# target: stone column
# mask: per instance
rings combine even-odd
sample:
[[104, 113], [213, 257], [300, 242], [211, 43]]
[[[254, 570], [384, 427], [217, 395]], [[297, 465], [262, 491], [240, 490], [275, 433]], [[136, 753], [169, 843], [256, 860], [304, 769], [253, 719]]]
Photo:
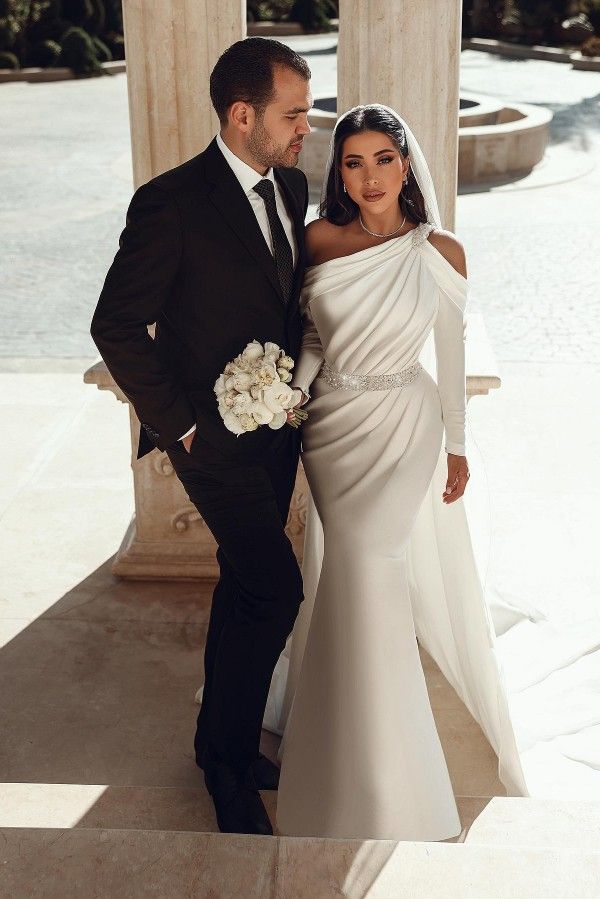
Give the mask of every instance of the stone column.
[[[246, 36], [246, 3], [240, 0], [123, 0], [131, 139], [135, 187], [191, 158], [205, 148], [218, 130], [218, 120], [212, 108], [209, 92], [209, 75], [218, 58], [227, 47]], [[153, 451], [140, 460], [136, 458], [140, 424], [130, 404], [130, 418], [135, 504], [135, 513], [111, 569], [116, 575], [136, 579], [214, 579], [217, 573], [214, 539], [177, 479], [165, 453]], [[299, 560], [302, 556], [306, 499], [305, 473], [300, 469], [286, 529]], [[85, 372], [84, 381], [113, 392], [120, 401], [127, 401], [113, 380], [102, 361]]]
[[461, 45], [461, 0], [391, 0], [340, 0], [338, 59], [338, 115], [361, 103], [380, 102], [392, 107], [405, 119], [416, 136], [428, 162], [434, 180], [443, 226], [453, 231], [457, 181], [459, 91], [459, 57]]
[[218, 58], [227, 47], [246, 36], [246, 3], [241, 0], [123, 0], [123, 8], [132, 153], [135, 187], [192, 157], [206, 147], [218, 129], [218, 120], [211, 105], [209, 93], [209, 75]]

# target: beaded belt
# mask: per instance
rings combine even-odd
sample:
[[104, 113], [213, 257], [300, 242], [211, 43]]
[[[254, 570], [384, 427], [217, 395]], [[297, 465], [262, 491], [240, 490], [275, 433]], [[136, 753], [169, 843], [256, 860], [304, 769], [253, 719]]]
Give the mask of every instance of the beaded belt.
[[319, 374], [329, 385], [335, 388], [351, 390], [385, 390], [398, 387], [402, 387], [412, 382], [419, 374], [422, 369], [422, 364], [418, 361], [396, 373], [377, 375], [365, 375], [339, 371], [332, 367], [328, 362], [324, 361]]

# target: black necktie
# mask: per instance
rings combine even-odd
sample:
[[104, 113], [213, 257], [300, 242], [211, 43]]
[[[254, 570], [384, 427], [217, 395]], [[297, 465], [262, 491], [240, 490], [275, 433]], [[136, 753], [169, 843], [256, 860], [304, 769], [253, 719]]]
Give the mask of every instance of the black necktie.
[[265, 203], [274, 250], [274, 256], [279, 280], [285, 302], [289, 300], [292, 288], [294, 272], [292, 250], [276, 208], [275, 192], [273, 182], [269, 179], [263, 179], [254, 186], [254, 190], [261, 196]]

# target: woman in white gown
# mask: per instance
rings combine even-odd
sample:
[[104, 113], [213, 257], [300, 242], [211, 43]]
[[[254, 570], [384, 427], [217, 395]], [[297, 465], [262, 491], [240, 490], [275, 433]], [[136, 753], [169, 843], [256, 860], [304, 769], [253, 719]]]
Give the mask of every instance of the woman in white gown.
[[[310, 397], [303, 429], [303, 463], [324, 534], [322, 566], [299, 676], [284, 736], [276, 823], [283, 834], [404, 840], [441, 840], [458, 835], [461, 827], [447, 766], [433, 717], [419, 655], [409, 593], [406, 552], [412, 527], [431, 481], [443, 441], [448, 461], [448, 481], [439, 502], [454, 503], [462, 494], [469, 476], [465, 450], [465, 379], [464, 328], [467, 285], [463, 248], [452, 234], [441, 231], [435, 194], [425, 160], [407, 124], [389, 108], [377, 104], [351, 109], [335, 126], [319, 219], [306, 229], [309, 260], [301, 301], [306, 330], [292, 385]], [[418, 357], [433, 328], [438, 382], [422, 367]]]

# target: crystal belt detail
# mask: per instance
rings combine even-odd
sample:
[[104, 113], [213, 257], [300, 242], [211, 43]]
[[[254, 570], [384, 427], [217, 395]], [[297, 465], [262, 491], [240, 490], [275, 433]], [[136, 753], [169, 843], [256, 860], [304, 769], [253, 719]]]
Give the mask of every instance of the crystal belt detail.
[[396, 373], [377, 375], [365, 375], [338, 371], [325, 360], [318, 376], [324, 379], [326, 383], [335, 388], [351, 390], [385, 390], [404, 386], [412, 382], [419, 374], [422, 369], [422, 364], [418, 361]]

